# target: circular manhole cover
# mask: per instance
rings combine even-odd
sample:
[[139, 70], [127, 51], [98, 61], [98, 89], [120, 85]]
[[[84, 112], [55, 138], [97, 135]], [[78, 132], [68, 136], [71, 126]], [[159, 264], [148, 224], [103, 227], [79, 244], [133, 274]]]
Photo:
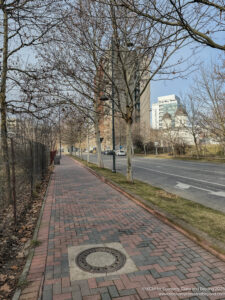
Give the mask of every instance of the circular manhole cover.
[[84, 251], [79, 254], [76, 258], [76, 263], [82, 270], [93, 273], [107, 273], [116, 271], [123, 267], [126, 261], [126, 258], [124, 254], [117, 250], [112, 248], [104, 247], [94, 247], [96, 248], [91, 248]]

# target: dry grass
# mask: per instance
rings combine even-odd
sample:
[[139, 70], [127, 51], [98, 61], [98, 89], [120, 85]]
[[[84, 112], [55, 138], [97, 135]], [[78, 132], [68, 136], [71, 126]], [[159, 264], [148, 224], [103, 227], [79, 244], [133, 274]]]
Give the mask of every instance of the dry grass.
[[214, 145], [210, 144], [208, 145], [204, 145], [200, 151], [200, 158], [197, 158], [197, 155], [196, 151], [195, 146], [190, 146], [185, 150], [187, 151], [185, 155], [177, 155], [173, 156], [168, 154], [169, 153], [158, 154], [160, 155], [149, 154], [146, 156], [143, 154], [138, 154], [139, 156], [143, 156], [149, 158], [155, 158], [170, 159], [191, 160], [202, 162], [208, 162], [225, 163], [225, 158], [223, 154], [223, 149], [221, 145]]
[[146, 158], [150, 158], [171, 159], [175, 159], [191, 161], [205, 162], [220, 163], [225, 163], [225, 158], [221, 157], [202, 157], [198, 159], [196, 157], [192, 156], [186, 156], [182, 155], [178, 156], [173, 156], [166, 154], [160, 154], [158, 155], [138, 155]]

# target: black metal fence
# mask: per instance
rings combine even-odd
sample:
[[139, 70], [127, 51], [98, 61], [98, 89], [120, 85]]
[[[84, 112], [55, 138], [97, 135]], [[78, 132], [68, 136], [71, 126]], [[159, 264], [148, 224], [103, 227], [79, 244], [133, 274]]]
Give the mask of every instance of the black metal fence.
[[10, 180], [8, 180], [9, 176], [6, 176], [5, 167], [6, 164], [3, 158], [2, 150], [0, 146], [0, 209], [2, 209], [12, 205], [14, 213], [14, 220], [16, 223], [16, 217], [20, 215], [23, 209], [27, 207], [40, 188], [42, 180], [44, 179], [48, 171], [50, 160], [50, 156], [49, 149], [43, 144], [21, 137], [16, 136], [12, 138], [8, 138], [8, 154], [9, 158]]

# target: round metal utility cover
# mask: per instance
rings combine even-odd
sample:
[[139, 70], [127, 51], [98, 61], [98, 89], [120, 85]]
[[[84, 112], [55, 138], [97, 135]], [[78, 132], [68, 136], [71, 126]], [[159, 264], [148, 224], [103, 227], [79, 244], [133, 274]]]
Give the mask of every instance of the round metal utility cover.
[[79, 254], [76, 258], [76, 264], [83, 270], [92, 273], [105, 273], [114, 272], [118, 270], [123, 267], [126, 261], [126, 258], [124, 254], [117, 250], [112, 248], [104, 247], [94, 247], [96, 248], [91, 248], [84, 251]]

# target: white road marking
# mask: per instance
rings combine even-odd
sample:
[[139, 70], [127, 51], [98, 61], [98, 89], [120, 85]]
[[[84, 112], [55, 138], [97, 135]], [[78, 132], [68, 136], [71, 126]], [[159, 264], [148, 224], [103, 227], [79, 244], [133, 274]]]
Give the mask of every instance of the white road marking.
[[188, 177], [175, 174], [171, 173], [163, 172], [153, 169], [147, 168], [136, 166], [135, 167], [135, 168], [139, 168], [144, 169], [150, 171], [152, 171], [158, 173], [172, 176], [176, 177], [183, 178], [195, 181], [202, 182], [206, 183], [220, 186], [225, 187], [225, 185], [217, 183], [211, 182], [204, 180], [197, 179]]
[[[144, 169], [150, 171], [152, 171], [158, 173], [172, 176], [176, 177], [183, 178], [191, 180], [205, 183], [210, 184], [216, 185], [220, 186], [225, 187], [225, 185], [219, 183], [211, 182], [204, 180], [193, 178], [188, 177], [184, 176], [171, 173], [164, 172], [149, 168], [142, 167], [138, 166], [134, 166], [135, 168]], [[120, 165], [120, 166], [123, 165], [122, 163], [121, 165], [121, 162], [125, 162], [124, 163], [124, 167], [126, 164], [125, 160], [121, 160]], [[221, 192], [223, 195], [223, 192], [221, 191], [218, 192], [213, 192], [215, 193], [219, 193], [219, 196]], [[138, 161], [135, 159], [133, 159], [133, 161]]]
[[217, 196], [225, 197], [225, 192], [221, 191], [217, 191], [219, 192], [213, 192], [209, 193]]
[[[171, 162], [175, 161], [183, 164], [190, 165], [188, 166], [192, 165], [196, 167], [197, 167], [202, 164], [203, 165], [204, 163], [204, 166], [208, 166], [210, 167], [220, 165], [220, 163], [212, 163], [214, 162], [209, 163], [197, 161], [196, 162], [194, 161], [188, 161], [177, 159], [172, 159], [156, 158], [152, 158], [144, 157], [146, 158], [140, 157], [135, 157], [135, 159], [143, 160], [144, 159], [151, 161], [158, 161], [163, 162], [161, 161]], [[222, 164], [224, 164], [223, 162]]]
[[[176, 164], [176, 166], [169, 164], [162, 163], [164, 164], [157, 166], [155, 167], [169, 167], [176, 168], [185, 169], [189, 169], [193, 171], [195, 170], [200, 171], [208, 172], [210, 173], [214, 173], [218, 174], [225, 175], [225, 170], [224, 172], [222, 171], [214, 171], [210, 170], [202, 169], [197, 168], [197, 165], [194, 165], [194, 167], [178, 166]], [[143, 162], [143, 160], [139, 159], [140, 160], [134, 159], [132, 160], [138, 162]]]
[[210, 194], [218, 196], [225, 197], [225, 192], [221, 191], [214, 191], [206, 189], [191, 185], [186, 184], [179, 182], [176, 183], [178, 184], [174, 187], [184, 190], [185, 189], [194, 188], [201, 190], [206, 191]]
[[190, 187], [190, 185], [179, 182], [178, 181], [175, 187], [183, 190], [191, 188]]

